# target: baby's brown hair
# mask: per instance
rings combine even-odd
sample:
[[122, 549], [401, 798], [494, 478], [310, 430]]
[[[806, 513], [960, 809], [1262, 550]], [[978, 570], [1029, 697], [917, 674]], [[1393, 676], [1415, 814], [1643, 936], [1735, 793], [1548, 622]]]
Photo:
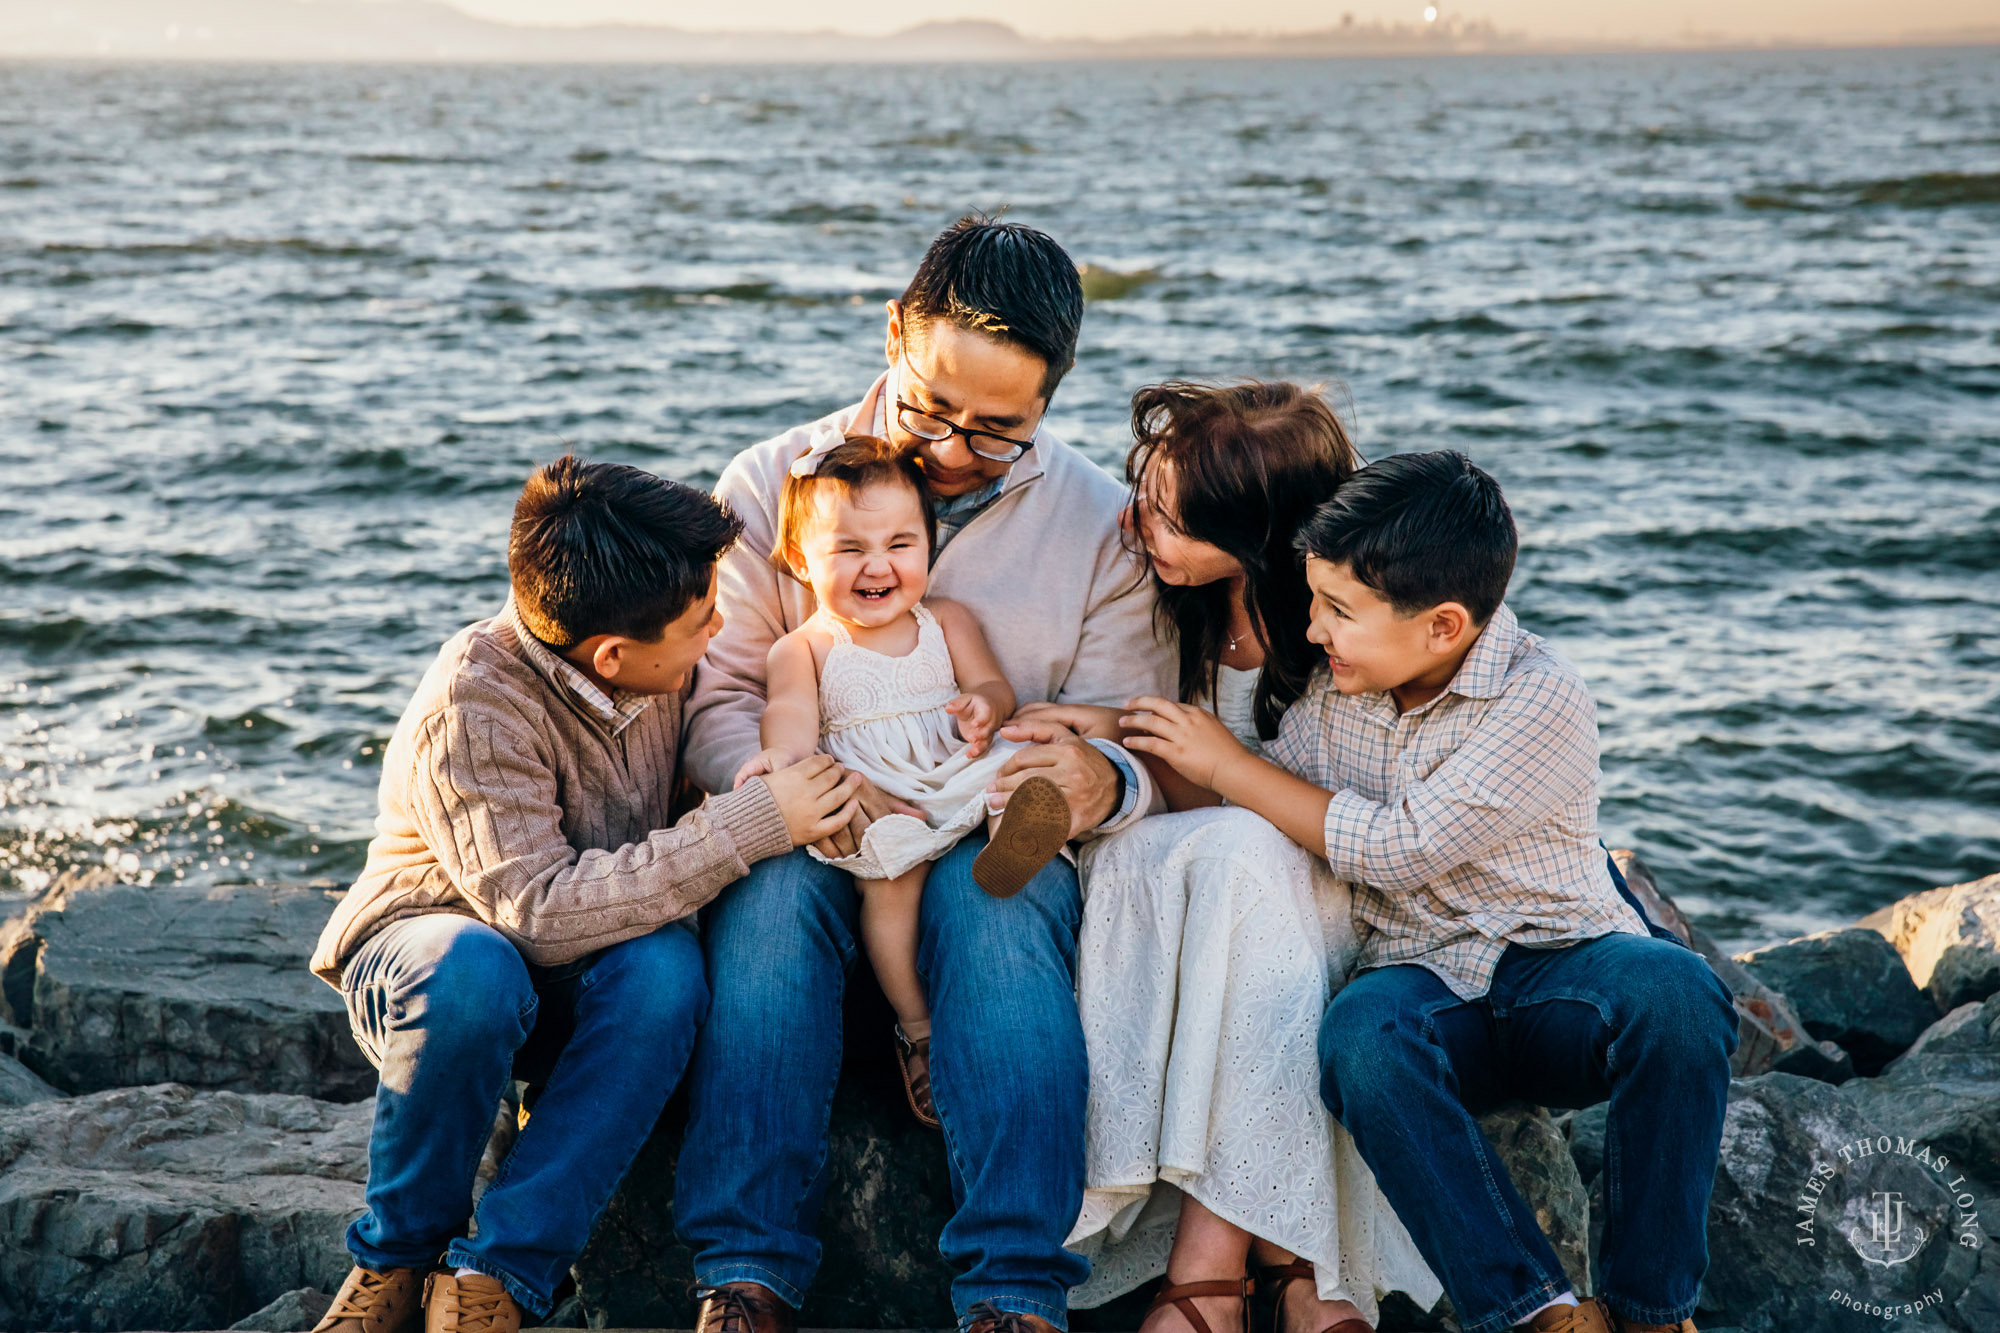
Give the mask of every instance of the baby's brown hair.
[[807, 475], [787, 474], [781, 493], [778, 530], [773, 552], [773, 562], [802, 578], [802, 540], [822, 498], [831, 487], [846, 495], [877, 484], [902, 484], [913, 488], [920, 502], [930, 552], [935, 553], [937, 545], [935, 507], [926, 486], [923, 472], [914, 451], [901, 449], [877, 436], [850, 435], [839, 445], [817, 457], [817, 470]]

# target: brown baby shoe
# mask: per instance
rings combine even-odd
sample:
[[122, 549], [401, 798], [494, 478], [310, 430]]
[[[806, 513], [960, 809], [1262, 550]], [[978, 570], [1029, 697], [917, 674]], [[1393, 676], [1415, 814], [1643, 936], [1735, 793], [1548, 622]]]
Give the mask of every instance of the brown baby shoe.
[[903, 1083], [910, 1108], [919, 1122], [929, 1129], [941, 1129], [932, 1098], [929, 1065], [930, 1036], [911, 1039], [898, 1023], [893, 1029], [896, 1050]]
[[1068, 803], [1060, 788], [1048, 778], [1031, 777], [1013, 791], [989, 843], [975, 858], [972, 873], [977, 886], [997, 898], [1013, 897], [1061, 851], [1069, 836], [1071, 818]]
[[326, 1313], [314, 1327], [313, 1333], [414, 1333], [422, 1326], [422, 1282], [414, 1269], [398, 1268], [379, 1272], [356, 1266], [347, 1275]]

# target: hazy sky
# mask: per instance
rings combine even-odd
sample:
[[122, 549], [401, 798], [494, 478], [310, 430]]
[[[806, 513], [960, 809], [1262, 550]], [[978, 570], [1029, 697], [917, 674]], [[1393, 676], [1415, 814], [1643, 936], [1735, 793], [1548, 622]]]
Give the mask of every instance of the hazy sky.
[[[1331, 26], [1344, 11], [1363, 19], [1421, 22], [1426, 1], [1390, 3], [1374, 0], [988, 0], [732, 0], [726, 7], [675, 0], [450, 0], [466, 11], [509, 22], [566, 23], [627, 20], [701, 29], [837, 29], [856, 33], [886, 32], [931, 18], [994, 18], [1043, 36], [1107, 36], [1213, 28], [1301, 30]], [[1492, 20], [1499, 26], [1549, 37], [1662, 38], [1689, 31], [1745, 37], [1786, 36], [1841, 38], [1896, 35], [1913, 30], [2000, 26], [2000, 7], [1992, 0], [1632, 0], [1472, 0], [1468, 5], [1440, 4], [1445, 13]]]

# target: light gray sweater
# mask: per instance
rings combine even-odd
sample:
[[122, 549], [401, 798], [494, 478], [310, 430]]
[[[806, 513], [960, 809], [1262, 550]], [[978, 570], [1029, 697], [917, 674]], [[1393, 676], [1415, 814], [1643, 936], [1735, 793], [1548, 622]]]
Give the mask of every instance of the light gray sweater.
[[[1046, 701], [1115, 706], [1146, 692], [1173, 696], [1176, 668], [1172, 651], [1155, 633], [1152, 583], [1119, 538], [1118, 516], [1125, 503], [1125, 487], [1044, 427], [1033, 448], [1012, 466], [999, 495], [948, 543], [931, 570], [929, 595], [960, 601], [975, 613], [1019, 702]], [[744, 451], [725, 469], [714, 494], [745, 521], [744, 538], [720, 561], [717, 602], [725, 622], [698, 671], [689, 707], [685, 763], [694, 783], [710, 792], [726, 791], [735, 770], [760, 749], [759, 724], [765, 701], [766, 660], [773, 642], [811, 617], [817, 605], [810, 589], [771, 563], [783, 483], [790, 464], [828, 430], [845, 431], [860, 408], [858, 403]], [[1141, 790], [1126, 822], [1142, 817], [1157, 802], [1144, 765], [1133, 763]]]

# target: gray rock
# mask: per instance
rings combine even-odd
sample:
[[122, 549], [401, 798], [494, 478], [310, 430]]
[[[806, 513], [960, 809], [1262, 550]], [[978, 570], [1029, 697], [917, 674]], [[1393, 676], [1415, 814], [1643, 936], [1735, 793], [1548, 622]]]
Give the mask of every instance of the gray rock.
[[1570, 1153], [1580, 1178], [1587, 1187], [1594, 1182], [1603, 1169], [1608, 1112], [1608, 1102], [1576, 1111], [1568, 1119], [1565, 1129]]
[[1931, 890], [1911, 896], [1864, 918], [1858, 925], [1878, 931], [1900, 952], [1915, 983], [1927, 992], [1941, 1013], [2000, 992], [2000, 873], [1976, 881]]
[[[1979, 1270], [1993, 1243], [1968, 1248], [1955, 1243], [1959, 1215], [1938, 1175], [1919, 1159], [1893, 1150], [1860, 1156], [1855, 1144], [1909, 1131], [1861, 1113], [1847, 1091], [1783, 1073], [1733, 1082], [1708, 1221], [1710, 1265], [1701, 1290], [1697, 1326], [1736, 1326], [1748, 1333], [1847, 1333], [1867, 1319], [1832, 1302], [1831, 1293], [1842, 1290], [1879, 1305], [1916, 1300], [1934, 1289], [1945, 1293], [1944, 1304], [1896, 1320], [1894, 1328], [1988, 1333], [1993, 1325], [1976, 1320], [1993, 1291]], [[1927, 1235], [1913, 1258], [1896, 1265], [1868, 1261], [1850, 1237], [1869, 1238], [1868, 1216], [1878, 1189], [1903, 1195], [1906, 1245], [1918, 1225]]]
[[307, 956], [334, 902], [323, 890], [238, 885], [207, 890], [76, 882], [59, 886], [19, 923], [9, 951], [0, 946], [0, 979], [15, 1021], [32, 1029], [26, 1064], [69, 1093], [171, 1081], [196, 1087], [297, 1094], [350, 1102], [373, 1094], [375, 1074], [352, 1040], [340, 996], [305, 970]]
[[0, 1055], [0, 1108], [19, 1107], [35, 1102], [62, 1097], [61, 1093], [11, 1056]]
[[[2000, 994], [1975, 1007], [1966, 1005], [1938, 1022], [1908, 1053], [1891, 1064], [1879, 1078], [1857, 1080], [1840, 1090], [1861, 1113], [1890, 1132], [1932, 1142], [1975, 1177], [2000, 1182]], [[2000, 1213], [2000, 1196], [1987, 1205]]]
[[260, 1310], [230, 1325], [230, 1331], [245, 1330], [254, 1333], [309, 1333], [332, 1305], [333, 1295], [310, 1287], [303, 1287], [284, 1294]]
[[1853, 928], [1818, 933], [1740, 955], [1736, 960], [1791, 1001], [1811, 1037], [1834, 1042], [1852, 1055], [1856, 1072], [1871, 1076], [1913, 1043], [1938, 1018], [1934, 1005], [1913, 983], [1899, 953], [1889, 941], [1871, 929]]
[[1732, 1058], [1732, 1073], [1744, 1078], [1777, 1069], [1836, 1083], [1853, 1073], [1850, 1064], [1811, 1039], [1793, 1007], [1783, 994], [1762, 982], [1718, 947], [1712, 938], [1686, 918], [1636, 853], [1622, 848], [1611, 853], [1632, 891], [1655, 923], [1671, 930], [1703, 956], [1731, 992], [1739, 1018], [1738, 1046]]
[[1590, 1200], [1567, 1142], [1545, 1109], [1524, 1103], [1511, 1103], [1481, 1117], [1480, 1126], [1496, 1149], [1579, 1294], [1590, 1295]]
[[361, 1210], [372, 1103], [335, 1104], [294, 1096], [243, 1095], [162, 1085], [103, 1092], [0, 1111], [0, 1329], [218, 1329], [300, 1287], [335, 1290], [351, 1265], [343, 1243], [344, 1226]]

